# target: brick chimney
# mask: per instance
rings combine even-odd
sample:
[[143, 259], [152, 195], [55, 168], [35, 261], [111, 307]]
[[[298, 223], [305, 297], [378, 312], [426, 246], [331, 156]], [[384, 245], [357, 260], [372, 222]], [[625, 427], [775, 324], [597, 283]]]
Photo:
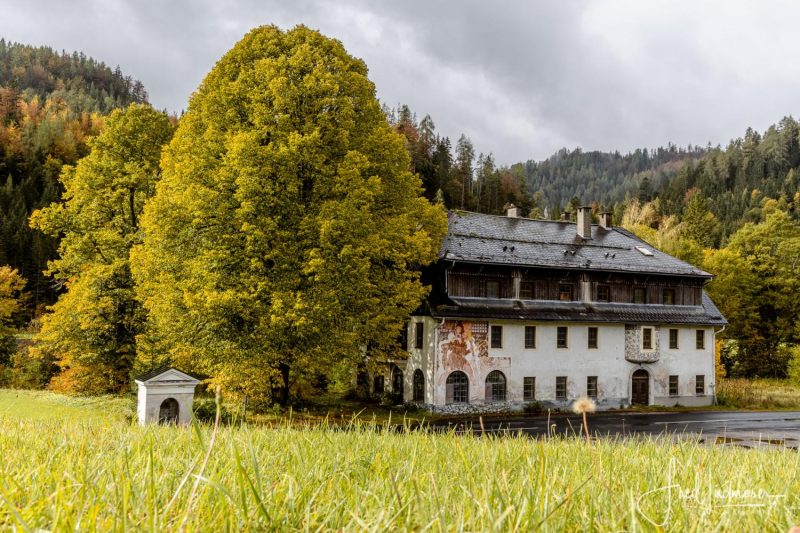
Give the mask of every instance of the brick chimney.
[[613, 227], [612, 220], [612, 212], [604, 212], [599, 214], [600, 222], [600, 226], [606, 229], [610, 229]]
[[507, 215], [506, 216], [510, 218], [518, 218], [518, 208], [513, 204], [508, 204], [506, 210]]
[[588, 206], [583, 206], [578, 208], [577, 213], [577, 235], [584, 239], [591, 239], [591, 230], [592, 220], [591, 213], [592, 209]]

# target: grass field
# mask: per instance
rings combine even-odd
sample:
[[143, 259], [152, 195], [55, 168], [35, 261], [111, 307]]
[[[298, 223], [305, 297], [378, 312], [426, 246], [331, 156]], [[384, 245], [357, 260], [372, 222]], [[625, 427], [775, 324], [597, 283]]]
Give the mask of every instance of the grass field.
[[362, 425], [345, 429], [241, 426], [221, 428], [212, 441], [212, 428], [136, 427], [126, 421], [118, 400], [80, 400], [43, 393], [1, 391], [0, 396], [0, 529], [70, 531], [140, 530], [145, 531], [335, 530], [382, 531], [390, 530], [605, 531], [784, 531], [800, 521], [800, 453], [788, 450], [751, 450], [708, 447], [687, 441], [597, 441], [590, 447], [581, 439], [537, 441], [522, 437], [499, 438], [378, 430]]
[[800, 409], [800, 387], [788, 380], [768, 379], [730, 379], [726, 378], [719, 380], [717, 394], [720, 405], [730, 408], [761, 409]]

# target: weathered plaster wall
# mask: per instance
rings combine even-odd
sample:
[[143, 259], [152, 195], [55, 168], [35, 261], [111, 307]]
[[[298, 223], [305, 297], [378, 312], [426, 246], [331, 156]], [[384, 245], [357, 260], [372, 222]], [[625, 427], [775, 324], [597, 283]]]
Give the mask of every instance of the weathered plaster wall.
[[169, 398], [173, 398], [179, 403], [179, 409], [178, 424], [183, 425], [190, 424], [193, 405], [194, 393], [193, 385], [188, 392], [186, 387], [163, 385], [155, 385], [148, 385], [146, 388], [139, 384], [139, 390], [137, 410], [138, 417], [140, 424], [155, 423], [159, 422], [159, 413], [160, 407], [163, 401]]
[[[403, 370], [404, 388], [403, 398], [407, 401], [413, 401], [413, 374], [416, 369], [422, 370], [425, 377], [425, 399], [423, 403], [429, 405], [434, 404], [434, 373], [436, 354], [435, 346], [438, 333], [437, 328], [439, 321], [427, 316], [414, 316], [407, 325], [409, 358], [404, 362], [397, 365]], [[424, 328], [423, 347], [419, 349], [415, 347], [415, 323], [422, 323]]]
[[[587, 376], [598, 376], [598, 404], [600, 408], [614, 408], [630, 404], [631, 374], [642, 367], [650, 373], [650, 404], [710, 405], [713, 399], [714, 379], [713, 328], [706, 328], [705, 349], [695, 350], [695, 328], [675, 326], [679, 331], [679, 349], [669, 350], [669, 325], [654, 326], [654, 350], [645, 354], [652, 363], [635, 363], [626, 359], [626, 340], [629, 346], [641, 332], [639, 327], [627, 334], [624, 324], [563, 324], [510, 321], [489, 321], [486, 326], [503, 325], [503, 348], [488, 348], [485, 357], [479, 353], [467, 358], [467, 371], [464, 362], [448, 353], [448, 344], [453, 339], [453, 324], [446, 322], [440, 328], [434, 397], [435, 409], [442, 412], [465, 412], [519, 409], [523, 407], [523, 377], [530, 376], [536, 379], [536, 400], [547, 406], [567, 408], [575, 398], [586, 394]], [[470, 407], [454, 404], [447, 405], [445, 401], [445, 383], [447, 375], [457, 368], [470, 374]], [[506, 404], [484, 403], [484, 384], [486, 375], [493, 369], [501, 370], [507, 378], [507, 400]], [[524, 349], [524, 325], [536, 325], [536, 348]], [[556, 348], [557, 325], [568, 325], [568, 348]], [[556, 400], [556, 376], [567, 376], [567, 400]], [[679, 396], [668, 397], [668, 375], [679, 375]], [[598, 349], [588, 349], [588, 326], [598, 327]], [[706, 394], [698, 397], [695, 393], [695, 377], [705, 374]]]

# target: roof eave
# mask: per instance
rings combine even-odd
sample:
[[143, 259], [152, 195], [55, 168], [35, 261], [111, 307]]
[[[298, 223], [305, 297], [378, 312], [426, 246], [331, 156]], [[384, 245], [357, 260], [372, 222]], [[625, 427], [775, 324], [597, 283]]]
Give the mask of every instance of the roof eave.
[[679, 277], [687, 277], [710, 280], [713, 279], [713, 275], [704, 271], [699, 271], [702, 273], [681, 273], [654, 271], [632, 270], [601, 268], [565, 266], [563, 265], [547, 265], [524, 263], [513, 263], [490, 261], [466, 260], [467, 259], [450, 258], [440, 255], [439, 260], [445, 262], [464, 263], [476, 265], [488, 265], [497, 266], [551, 269], [553, 268], [577, 271], [583, 271], [636, 274], [649, 275], [655, 275]]

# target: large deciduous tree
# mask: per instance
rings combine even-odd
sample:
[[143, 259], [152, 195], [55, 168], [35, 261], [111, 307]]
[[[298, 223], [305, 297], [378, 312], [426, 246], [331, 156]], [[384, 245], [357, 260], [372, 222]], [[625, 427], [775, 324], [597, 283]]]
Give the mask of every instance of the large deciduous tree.
[[123, 110], [115, 110], [106, 122], [104, 131], [90, 142], [91, 152], [74, 167], [65, 167], [60, 177], [64, 190], [63, 201], [35, 212], [31, 218], [31, 225], [52, 236], [63, 235], [59, 249], [60, 258], [49, 263], [49, 274], [66, 286], [66, 291], [43, 319], [42, 329], [36, 337], [34, 353], [54, 358], [63, 370], [54, 384], [57, 388], [93, 393], [119, 391], [127, 384], [136, 353], [136, 336], [142, 333], [145, 323], [141, 306], [136, 301], [129, 261], [130, 248], [141, 239], [139, 223], [144, 204], [153, 194], [160, 175], [159, 159], [162, 149], [172, 136], [173, 128], [168, 117], [146, 105], [134, 104]]
[[410, 161], [402, 136], [392, 131], [380, 107], [364, 63], [348, 55], [341, 43], [302, 26], [286, 31], [270, 26], [252, 30], [214, 66], [190, 101], [189, 108], [163, 158], [163, 178], [143, 214], [144, 243], [134, 251], [133, 264], [139, 295], [148, 311], [153, 334], [147, 358], [166, 357], [183, 367], [206, 373], [228, 389], [283, 402], [296, 375], [352, 369], [365, 350], [391, 353], [405, 316], [419, 305], [426, 292], [414, 267], [434, 260], [447, 223], [442, 209], [423, 199], [420, 179], [409, 171]]
[[725, 335], [738, 341], [739, 351], [737, 358], [728, 362], [729, 369], [736, 375], [755, 376], [785, 376], [789, 354], [787, 347], [800, 341], [800, 247], [800, 224], [783, 211], [775, 211], [767, 216], [765, 221], [755, 224], [747, 223], [731, 237], [727, 247], [720, 250], [706, 250], [705, 268], [716, 275], [708, 290], [730, 323]]

